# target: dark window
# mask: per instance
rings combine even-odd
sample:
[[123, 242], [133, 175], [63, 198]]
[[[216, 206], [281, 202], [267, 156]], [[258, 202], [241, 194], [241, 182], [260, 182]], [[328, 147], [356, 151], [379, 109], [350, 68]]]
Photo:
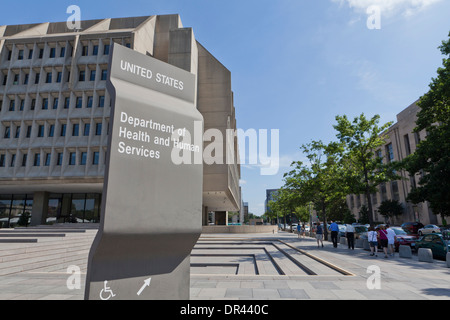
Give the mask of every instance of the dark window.
[[87, 56], [88, 54], [88, 46], [83, 46], [82, 49], [82, 56]]
[[386, 146], [386, 154], [387, 162], [390, 162], [394, 160], [394, 155], [393, 150], [392, 143], [391, 143]]
[[70, 105], [70, 97], [65, 97], [64, 106], [65, 109], [68, 109]]
[[97, 165], [98, 165], [99, 161], [99, 153], [100, 152], [96, 151], [94, 152], [93, 153], [93, 160], [92, 164]]
[[101, 80], [107, 80], [107, 69], [103, 69], [101, 72]]
[[11, 157], [10, 167], [14, 167], [15, 165], [16, 154], [12, 154]]
[[69, 165], [75, 165], [76, 161], [76, 152], [71, 152], [69, 156]]
[[65, 57], [65, 53], [66, 49], [65, 47], [61, 47], [60, 52], [60, 57]]
[[10, 128], [8, 125], [6, 128], [5, 126], [4, 137], [5, 138], [10, 138]]
[[40, 166], [40, 153], [36, 153], [34, 156], [34, 161], [33, 165], [36, 166]]
[[26, 85], [28, 84], [29, 78], [29, 74], [27, 73], [26, 72], [24, 76], [24, 80], [23, 84]]
[[38, 84], [40, 79], [40, 73], [36, 73], [35, 78], [35, 84]]
[[101, 135], [102, 129], [102, 123], [96, 123], [95, 134], [97, 135]]
[[42, 59], [43, 57], [44, 50], [45, 49], [41, 48], [39, 50], [39, 59]]
[[104, 47], [104, 55], [109, 55], [110, 47], [110, 45], [109, 44], [105, 44]]
[[99, 96], [99, 98], [98, 107], [103, 108], [104, 106], [105, 96]]
[[48, 72], [46, 76], [46, 83], [52, 83], [52, 72]]
[[90, 130], [90, 125], [89, 123], [85, 123], [84, 128], [84, 136], [89, 136]]
[[29, 49], [28, 55], [28, 59], [32, 59], [33, 55], [33, 49]]
[[79, 74], [79, 81], [81, 82], [85, 81], [85, 71], [80, 71]]
[[54, 136], [54, 132], [55, 126], [54, 124], [51, 124], [49, 127], [48, 137], [52, 137]]
[[91, 70], [90, 75], [90, 81], [95, 81], [96, 74], [96, 70]]
[[96, 56], [98, 55], [98, 45], [94, 45], [93, 48], [93, 55]]
[[61, 127], [60, 136], [65, 136], [66, 132], [66, 128], [67, 126], [66, 124], [62, 124]]
[[79, 136], [79, 124], [73, 124], [72, 131], [72, 136]]
[[3, 83], [1, 83], [5, 86], [7, 83], [7, 75], [5, 74], [3, 78]]
[[31, 137], [32, 127], [33, 126], [29, 125], [27, 127], [26, 137], [29, 138]]
[[40, 137], [44, 137], [44, 129], [45, 129], [44, 125], [39, 125], [38, 130], [38, 135], [36, 136]]
[[88, 108], [92, 108], [93, 104], [93, 96], [88, 96], [87, 105], [86, 107]]
[[51, 153], [46, 153], [45, 158], [45, 164], [43, 165], [47, 166], [50, 166], [51, 160]]
[[32, 99], [30, 107], [30, 110], [34, 110], [35, 108], [36, 103], [36, 99]]
[[26, 166], [27, 160], [27, 154], [23, 154], [22, 159], [22, 164], [21, 164], [23, 167]]
[[19, 110], [22, 111], [24, 110], [25, 102], [25, 100], [23, 99], [21, 99], [20, 104]]
[[52, 47], [51, 49], [50, 47], [50, 51], [49, 58], [55, 58], [56, 54], [56, 48]]
[[82, 165], [86, 165], [87, 157], [87, 152], [83, 152], [81, 153], [80, 164]]
[[53, 109], [57, 109], [59, 101], [59, 98], [54, 98], [53, 101]]
[[5, 167], [5, 154], [0, 154], [0, 167]]
[[20, 136], [20, 129], [21, 127], [20, 126], [16, 126], [15, 138], [19, 138]]
[[77, 97], [76, 100], [76, 106], [74, 107], [78, 108], [82, 108], [82, 97]]
[[43, 110], [47, 110], [48, 108], [48, 98], [44, 98], [43, 100], [42, 98], [42, 108]]
[[57, 161], [56, 165], [60, 166], [61, 164], [62, 166], [63, 157], [63, 153], [58, 153], [57, 156]]
[[19, 50], [18, 55], [18, 60], [23, 60], [24, 56], [24, 50], [20, 49], [22, 50]]
[[15, 109], [15, 100], [11, 100], [10, 103], [9, 107], [9, 111], [14, 111]]
[[62, 72], [58, 72], [57, 75], [56, 83], [57, 81], [57, 83], [61, 83], [62, 79]]

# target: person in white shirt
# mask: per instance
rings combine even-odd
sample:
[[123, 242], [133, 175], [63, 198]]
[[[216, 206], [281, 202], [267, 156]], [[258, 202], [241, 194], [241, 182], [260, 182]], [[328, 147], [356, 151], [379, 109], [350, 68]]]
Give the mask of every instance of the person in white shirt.
[[378, 244], [377, 237], [377, 233], [374, 228], [373, 226], [370, 226], [368, 230], [369, 230], [367, 234], [371, 252], [370, 256], [376, 255], [375, 256], [377, 257]]
[[346, 224], [346, 230], [345, 232], [347, 240], [348, 245], [348, 249], [350, 249], [354, 250], [354, 236], [355, 228], [350, 224]]
[[388, 226], [390, 225], [386, 225], [387, 236], [388, 240], [388, 248], [390, 251], [391, 252], [390, 255], [393, 256], [395, 255], [395, 246], [394, 248], [396, 237], [396, 233]]

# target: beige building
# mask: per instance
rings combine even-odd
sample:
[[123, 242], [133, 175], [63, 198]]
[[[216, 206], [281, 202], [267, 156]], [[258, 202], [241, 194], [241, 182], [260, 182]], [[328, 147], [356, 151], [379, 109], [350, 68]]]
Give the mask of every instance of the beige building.
[[[0, 226], [7, 227], [16, 223], [20, 214], [30, 211], [34, 225], [55, 221], [60, 222], [98, 222], [103, 184], [111, 106], [106, 86], [109, 55], [112, 43], [118, 43], [198, 75], [196, 103], [205, 120], [205, 129], [216, 128], [225, 134], [225, 129], [236, 129], [235, 111], [231, 86], [231, 73], [197, 41], [191, 28], [184, 28], [178, 15], [150, 16], [82, 21], [80, 30], [67, 29], [66, 22], [0, 26]], [[204, 165], [203, 206], [203, 224], [207, 224], [209, 211], [215, 211], [217, 215], [225, 215], [227, 211], [239, 211], [241, 202], [239, 186], [240, 168], [238, 164], [237, 143], [236, 139], [233, 145], [225, 145], [223, 149], [234, 148], [235, 164], [220, 164]]]
[[[387, 200], [398, 200], [403, 206], [403, 215], [389, 222], [393, 224], [399, 225], [405, 222], [419, 221], [423, 224], [442, 224], [441, 218], [433, 213], [426, 202], [415, 205], [406, 200], [409, 192], [412, 186], [417, 184], [419, 180], [420, 176], [410, 176], [406, 171], [399, 172], [402, 179], [381, 184], [378, 188], [378, 193], [370, 195], [372, 200], [374, 221], [385, 222], [384, 216], [378, 213], [378, 208], [382, 201]], [[417, 114], [420, 108], [416, 105], [416, 101], [397, 115], [397, 122], [390, 127], [387, 132], [389, 138], [387, 138], [384, 146], [376, 151], [376, 155], [384, 161], [399, 161], [415, 151], [418, 143], [425, 138], [425, 132], [415, 133], [413, 131], [416, 126]], [[348, 195], [347, 200], [348, 206], [355, 217], [359, 218], [359, 212], [362, 205], [367, 205], [365, 195]]]

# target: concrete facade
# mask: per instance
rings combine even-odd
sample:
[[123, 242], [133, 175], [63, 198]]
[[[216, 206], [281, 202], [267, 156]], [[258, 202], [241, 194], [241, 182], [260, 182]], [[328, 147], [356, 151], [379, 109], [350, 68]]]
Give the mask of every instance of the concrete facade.
[[[15, 223], [22, 211], [32, 211], [32, 224], [59, 221], [98, 222], [107, 148], [110, 111], [110, 100], [106, 87], [109, 53], [112, 44], [117, 43], [183, 69], [197, 75], [196, 106], [205, 118], [205, 130], [212, 128], [220, 130], [225, 138], [226, 128], [236, 129], [236, 123], [231, 86], [231, 73], [196, 40], [192, 28], [184, 28], [178, 14], [168, 15], [92, 20], [81, 22], [81, 30], [68, 30], [65, 22], [4, 26], [0, 27], [0, 216], [3, 227]], [[237, 163], [238, 153], [234, 151], [232, 163], [223, 162], [204, 166], [203, 225], [207, 223], [207, 216], [209, 211], [239, 211], [241, 202], [239, 187], [240, 169]], [[223, 148], [238, 150], [236, 138]]]
[[[378, 208], [382, 201], [387, 200], [397, 200], [403, 205], [403, 216], [396, 217], [389, 222], [393, 224], [399, 225], [405, 222], [418, 221], [424, 224], [438, 224], [442, 223], [440, 216], [434, 215], [426, 202], [415, 205], [406, 200], [412, 185], [418, 184], [420, 177], [417, 175], [413, 177], [409, 176], [407, 172], [402, 171], [398, 174], [403, 178], [400, 180], [392, 181], [379, 185], [377, 194], [372, 194], [372, 201], [374, 221], [384, 222], [384, 217], [378, 212]], [[376, 155], [381, 158], [383, 162], [390, 161], [399, 161], [415, 151], [419, 142], [425, 138], [426, 133], [422, 131], [418, 133], [412, 132], [416, 126], [417, 114], [419, 110], [416, 102], [415, 102], [400, 112], [397, 116], [397, 122], [390, 127], [387, 131], [388, 136], [384, 145], [380, 149], [376, 150]], [[350, 195], [346, 197], [348, 206], [356, 218], [359, 218], [359, 212], [362, 206], [366, 204], [366, 199], [365, 195]]]

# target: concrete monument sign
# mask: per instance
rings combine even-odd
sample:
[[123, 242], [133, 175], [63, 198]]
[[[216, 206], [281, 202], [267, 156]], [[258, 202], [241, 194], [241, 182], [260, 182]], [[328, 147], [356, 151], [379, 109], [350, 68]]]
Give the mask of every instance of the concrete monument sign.
[[[107, 87], [113, 102], [110, 120], [109, 146], [106, 167], [100, 226], [89, 255], [86, 283], [85, 299], [188, 299], [190, 283], [190, 253], [201, 232], [202, 192], [203, 170], [201, 161], [177, 161], [181, 158], [200, 157], [203, 149], [202, 141], [190, 141], [196, 129], [202, 138], [203, 118], [195, 107], [195, 75], [153, 58], [115, 44], [110, 59]], [[190, 148], [178, 148], [187, 144]]]

